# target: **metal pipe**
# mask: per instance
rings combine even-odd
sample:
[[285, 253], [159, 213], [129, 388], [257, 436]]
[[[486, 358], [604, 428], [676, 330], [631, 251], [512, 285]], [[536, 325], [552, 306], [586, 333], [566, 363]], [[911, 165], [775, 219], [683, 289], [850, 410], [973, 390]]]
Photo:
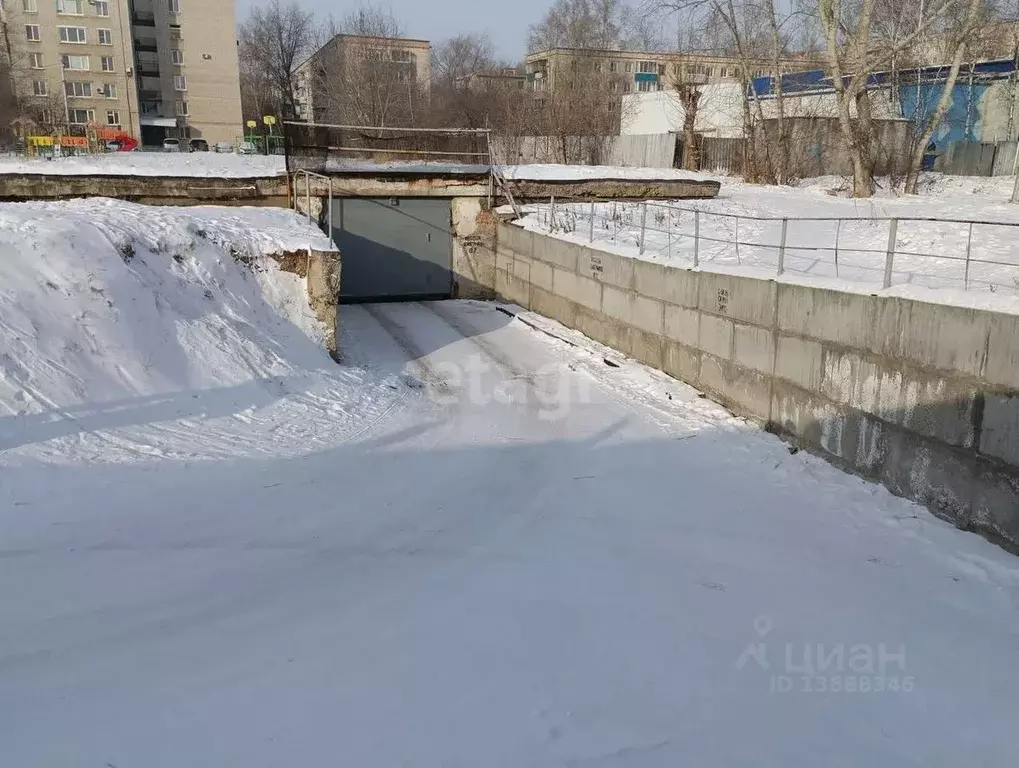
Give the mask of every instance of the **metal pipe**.
[[699, 210], [695, 210], [694, 215], [694, 266], [696, 269], [699, 265]]
[[593, 243], [594, 228], [595, 214], [595, 203], [593, 199], [590, 204], [590, 212], [589, 235], [589, 242]]
[[311, 197], [310, 190], [310, 175], [306, 173], [306, 212], [307, 218], [310, 224], [312, 216], [311, 213], [310, 201]]
[[886, 254], [886, 262], [883, 286], [886, 289], [891, 286], [894, 255], [898, 218], [891, 218], [889, 225], [889, 232], [887, 249]]
[[641, 205], [641, 224], [639, 246], [639, 254], [643, 255], [645, 251], [646, 225], [647, 207], [647, 203], [645, 200]]
[[965, 269], [964, 280], [964, 289], [968, 290], [968, 284], [970, 265], [971, 247], [973, 224], [969, 223], [966, 251]]
[[782, 221], [781, 234], [778, 259], [778, 267], [777, 274], [782, 275], [785, 270], [784, 266], [786, 245], [788, 219], [783, 217]]

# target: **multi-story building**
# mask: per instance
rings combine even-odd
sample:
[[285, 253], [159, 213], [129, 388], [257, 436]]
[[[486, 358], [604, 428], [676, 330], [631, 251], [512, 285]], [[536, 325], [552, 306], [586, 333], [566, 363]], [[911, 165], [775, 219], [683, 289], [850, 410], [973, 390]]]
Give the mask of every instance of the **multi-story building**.
[[[651, 92], [662, 90], [677, 79], [696, 85], [739, 81], [742, 77], [739, 61], [732, 57], [693, 52], [649, 52], [591, 49], [558, 48], [529, 54], [525, 60], [526, 75], [529, 87], [535, 92], [539, 100], [558, 87], [572, 88], [581, 84], [594, 84], [611, 93]], [[805, 68], [805, 58], [791, 57], [781, 62], [782, 71], [794, 71]], [[763, 61], [752, 65], [751, 76], [755, 77], [770, 73], [771, 67], [769, 63]]]
[[430, 42], [425, 40], [340, 34], [335, 36], [296, 69], [295, 109], [298, 119], [310, 122], [334, 122], [397, 125], [420, 103], [427, 101], [430, 90]]
[[3, 0], [3, 36], [19, 102], [28, 106], [44, 124], [82, 126], [89, 124], [118, 127], [147, 145], [159, 145], [165, 137], [203, 138], [211, 143], [236, 139], [242, 129], [233, 0]]

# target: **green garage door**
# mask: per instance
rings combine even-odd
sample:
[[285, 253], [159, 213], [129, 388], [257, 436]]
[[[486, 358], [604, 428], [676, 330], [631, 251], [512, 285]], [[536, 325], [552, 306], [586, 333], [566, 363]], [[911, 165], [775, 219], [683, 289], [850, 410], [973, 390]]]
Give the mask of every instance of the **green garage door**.
[[342, 265], [340, 301], [345, 302], [381, 300], [409, 300], [451, 298], [452, 292], [451, 204], [449, 200], [420, 198], [344, 198], [333, 202], [334, 240], [341, 253]]

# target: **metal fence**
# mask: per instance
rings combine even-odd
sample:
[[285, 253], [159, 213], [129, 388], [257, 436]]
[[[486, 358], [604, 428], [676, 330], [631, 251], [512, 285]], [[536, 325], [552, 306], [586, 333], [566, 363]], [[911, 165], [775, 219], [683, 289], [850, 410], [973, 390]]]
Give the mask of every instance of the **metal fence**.
[[948, 174], [971, 176], [1002, 176], [1013, 175], [1016, 170], [1017, 141], [988, 142], [952, 141], [935, 164], [935, 169]]
[[791, 273], [817, 278], [856, 282], [885, 287], [909, 285], [943, 289], [984, 290], [1010, 295], [1019, 295], [1019, 250], [1009, 259], [1007, 244], [1019, 239], [1019, 223], [923, 218], [811, 217], [766, 217], [650, 202], [630, 203], [615, 201], [573, 203], [554, 200], [528, 208], [538, 217], [545, 231], [609, 250], [687, 267], [732, 268], [769, 277]]
[[491, 160], [490, 132], [485, 129], [424, 128], [335, 125], [285, 121], [283, 126], [287, 171], [307, 170], [318, 173], [383, 163], [414, 163], [445, 164], [462, 169], [466, 166], [477, 166], [480, 171], [487, 173]]

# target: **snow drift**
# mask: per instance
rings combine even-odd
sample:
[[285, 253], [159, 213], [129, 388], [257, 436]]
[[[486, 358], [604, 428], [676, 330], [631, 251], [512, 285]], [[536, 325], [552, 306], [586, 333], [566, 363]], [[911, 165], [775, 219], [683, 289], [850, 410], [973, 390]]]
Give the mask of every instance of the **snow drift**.
[[[336, 385], [337, 370], [320, 343], [323, 330], [310, 309], [301, 277], [280, 271], [268, 252], [330, 247], [326, 237], [290, 211], [265, 208], [185, 208], [151, 207], [104, 199], [0, 205], [0, 450], [75, 435], [75, 442], [94, 432], [185, 417], [234, 416], [238, 411], [270, 405], [297, 388], [301, 393]], [[106, 459], [108, 445], [90, 453]], [[148, 413], [143, 419], [137, 415], [142, 404]]]

